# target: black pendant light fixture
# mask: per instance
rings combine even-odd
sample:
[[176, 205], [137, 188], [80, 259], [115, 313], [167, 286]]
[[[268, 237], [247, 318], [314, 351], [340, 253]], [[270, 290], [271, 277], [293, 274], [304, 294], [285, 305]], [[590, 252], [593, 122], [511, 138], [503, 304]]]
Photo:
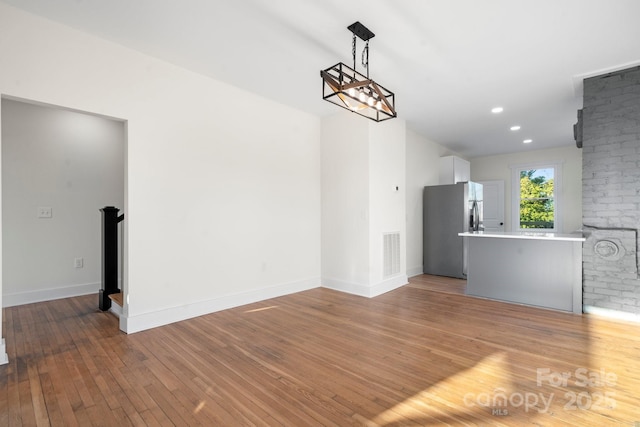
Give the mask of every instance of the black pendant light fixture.
[[[320, 72], [323, 82], [323, 99], [377, 122], [397, 117], [395, 106], [395, 94], [369, 78], [369, 40], [376, 35], [358, 21], [347, 27], [353, 34], [352, 45], [353, 69], [341, 62]], [[362, 65], [366, 71], [366, 75], [356, 71], [356, 36], [365, 42], [365, 46], [362, 52]]]

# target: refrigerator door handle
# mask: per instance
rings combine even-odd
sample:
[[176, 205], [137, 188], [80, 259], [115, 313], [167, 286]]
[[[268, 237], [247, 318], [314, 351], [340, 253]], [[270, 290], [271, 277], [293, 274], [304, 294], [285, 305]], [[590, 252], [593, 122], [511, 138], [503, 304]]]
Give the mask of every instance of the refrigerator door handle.
[[480, 218], [479, 205], [476, 200], [475, 205], [475, 231], [479, 231], [480, 229]]
[[471, 225], [472, 231], [479, 231], [479, 207], [477, 201], [473, 201], [472, 206], [472, 218], [473, 220]]

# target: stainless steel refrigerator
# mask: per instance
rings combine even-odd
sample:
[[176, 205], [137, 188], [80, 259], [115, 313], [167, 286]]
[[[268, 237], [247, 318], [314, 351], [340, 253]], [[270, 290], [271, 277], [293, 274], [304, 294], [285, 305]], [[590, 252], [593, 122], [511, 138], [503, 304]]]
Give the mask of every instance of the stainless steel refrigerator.
[[466, 278], [467, 266], [467, 255], [466, 240], [457, 234], [461, 232], [482, 230], [482, 185], [474, 182], [461, 182], [456, 184], [446, 185], [428, 186], [424, 188], [423, 201], [423, 273], [460, 278]]

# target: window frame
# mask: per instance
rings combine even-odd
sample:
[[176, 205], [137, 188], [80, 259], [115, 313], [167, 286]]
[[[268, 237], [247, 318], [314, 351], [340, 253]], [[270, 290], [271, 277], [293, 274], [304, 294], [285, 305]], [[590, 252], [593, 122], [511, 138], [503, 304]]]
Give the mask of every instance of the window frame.
[[[512, 172], [511, 186], [512, 190], [511, 204], [512, 220], [511, 229], [516, 232], [545, 233], [562, 233], [562, 162], [558, 161], [553, 162], [544, 162], [510, 165]], [[542, 169], [554, 169], [554, 194], [553, 198], [554, 206], [554, 228], [520, 228], [520, 177], [521, 171], [531, 170], [533, 169], [539, 170]]]

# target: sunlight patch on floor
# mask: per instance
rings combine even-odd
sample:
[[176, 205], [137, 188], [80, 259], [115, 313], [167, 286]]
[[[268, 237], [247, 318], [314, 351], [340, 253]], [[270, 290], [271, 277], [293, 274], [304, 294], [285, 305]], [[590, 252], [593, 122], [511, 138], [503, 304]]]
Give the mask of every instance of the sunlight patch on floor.
[[205, 401], [200, 401], [200, 402], [196, 407], [193, 412], [195, 414], [196, 414], [201, 411], [204, 407], [205, 405]]
[[[500, 407], [500, 397], [513, 392], [511, 383], [499, 382], [499, 378], [510, 378], [509, 365], [506, 352], [499, 352], [491, 355], [478, 362], [474, 366], [445, 379], [422, 391], [378, 415], [373, 420], [376, 424], [401, 423], [410, 420], [417, 423], [430, 421], [459, 421], [470, 420], [492, 416], [493, 407]], [[457, 400], [459, 404], [451, 404]]]
[[263, 311], [271, 309], [278, 308], [278, 306], [267, 306], [269, 307], [264, 307], [251, 310], [248, 310], [244, 312], [246, 313], [251, 313]]

